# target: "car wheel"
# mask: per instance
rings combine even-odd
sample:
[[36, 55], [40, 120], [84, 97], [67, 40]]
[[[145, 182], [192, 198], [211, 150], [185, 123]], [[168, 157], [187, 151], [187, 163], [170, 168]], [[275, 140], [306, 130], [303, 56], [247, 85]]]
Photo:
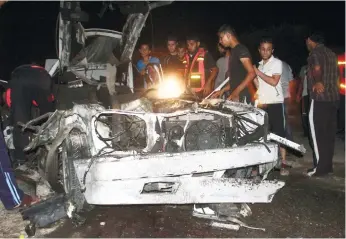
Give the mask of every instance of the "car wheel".
[[73, 162], [74, 160], [78, 159], [91, 157], [89, 148], [87, 143], [87, 139], [85, 134], [76, 129], [73, 129], [63, 143], [61, 149], [60, 157], [62, 164], [63, 186], [66, 194], [72, 202], [76, 208], [77, 212], [84, 210], [89, 207], [82, 192], [81, 186], [74, 167]]

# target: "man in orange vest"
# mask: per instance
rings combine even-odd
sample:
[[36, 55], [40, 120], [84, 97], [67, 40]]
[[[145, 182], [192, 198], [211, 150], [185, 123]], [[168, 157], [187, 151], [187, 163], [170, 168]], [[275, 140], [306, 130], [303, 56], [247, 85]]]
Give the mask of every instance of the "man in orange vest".
[[214, 60], [210, 53], [204, 49], [200, 47], [200, 39], [196, 36], [188, 36], [187, 39], [187, 48], [188, 52], [185, 56], [186, 65], [185, 63], [185, 73], [186, 85], [192, 89], [199, 97], [205, 97], [213, 91], [214, 87], [214, 82], [218, 73], [218, 69]]

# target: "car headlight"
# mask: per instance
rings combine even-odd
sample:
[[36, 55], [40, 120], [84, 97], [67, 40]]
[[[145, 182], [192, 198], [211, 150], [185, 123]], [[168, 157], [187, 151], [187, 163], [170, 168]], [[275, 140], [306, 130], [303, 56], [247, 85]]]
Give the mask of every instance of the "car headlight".
[[158, 98], [164, 99], [171, 98], [177, 98], [183, 94], [185, 89], [184, 88], [183, 82], [176, 77], [172, 76], [164, 79], [163, 82], [160, 83], [158, 87]]

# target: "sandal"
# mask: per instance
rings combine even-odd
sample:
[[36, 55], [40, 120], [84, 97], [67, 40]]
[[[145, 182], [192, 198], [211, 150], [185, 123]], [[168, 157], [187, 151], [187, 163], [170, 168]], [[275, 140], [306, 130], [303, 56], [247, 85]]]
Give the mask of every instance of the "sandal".
[[288, 176], [289, 175], [289, 171], [285, 168], [283, 166], [280, 170], [280, 175], [283, 176]]

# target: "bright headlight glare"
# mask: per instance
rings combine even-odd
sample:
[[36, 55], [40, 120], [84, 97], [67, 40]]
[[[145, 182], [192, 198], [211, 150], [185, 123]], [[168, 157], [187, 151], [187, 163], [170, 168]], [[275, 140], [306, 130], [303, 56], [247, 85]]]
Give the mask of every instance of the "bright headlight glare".
[[178, 98], [184, 91], [183, 87], [178, 79], [171, 77], [166, 79], [161, 83], [160, 84], [158, 88], [158, 97], [161, 98]]

